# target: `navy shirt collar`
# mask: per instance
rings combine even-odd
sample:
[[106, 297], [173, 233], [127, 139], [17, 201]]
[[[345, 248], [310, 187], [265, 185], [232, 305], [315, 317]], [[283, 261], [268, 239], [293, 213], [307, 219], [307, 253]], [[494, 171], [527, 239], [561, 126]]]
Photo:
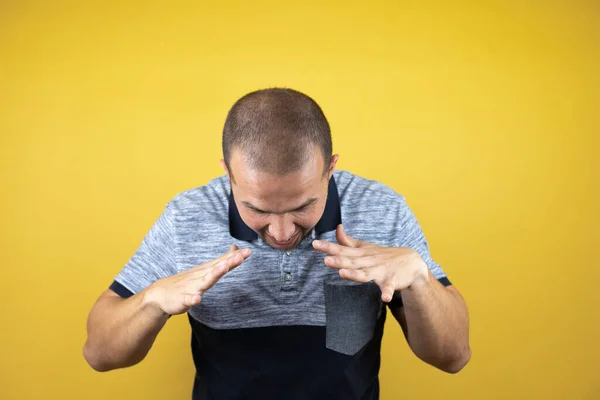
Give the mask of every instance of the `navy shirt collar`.
[[[314, 228], [316, 234], [320, 234], [326, 232], [335, 230], [337, 226], [342, 223], [341, 218], [341, 209], [337, 187], [333, 175], [329, 181], [328, 192], [325, 208], [321, 218]], [[239, 240], [248, 241], [257, 240], [258, 234], [245, 224], [240, 215], [235, 203], [232, 191], [229, 192], [229, 223], [231, 236]]]

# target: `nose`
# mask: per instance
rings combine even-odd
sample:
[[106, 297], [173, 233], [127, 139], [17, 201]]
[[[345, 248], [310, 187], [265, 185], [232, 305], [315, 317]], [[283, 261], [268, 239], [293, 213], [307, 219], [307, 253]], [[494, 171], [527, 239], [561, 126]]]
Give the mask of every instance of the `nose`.
[[277, 241], [280, 242], [284, 242], [290, 239], [296, 232], [296, 227], [292, 220], [285, 215], [276, 216], [274, 220], [270, 223], [268, 228], [267, 233]]

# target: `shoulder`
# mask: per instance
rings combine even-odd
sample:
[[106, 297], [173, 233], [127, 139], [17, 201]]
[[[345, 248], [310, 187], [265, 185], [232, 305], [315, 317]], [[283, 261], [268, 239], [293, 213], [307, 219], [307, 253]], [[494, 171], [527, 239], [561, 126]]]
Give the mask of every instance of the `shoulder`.
[[335, 178], [339, 193], [342, 216], [342, 222], [349, 235], [366, 241], [385, 246], [397, 246], [405, 240], [406, 236], [410, 236], [413, 216], [404, 196], [386, 184], [372, 179], [368, 179], [346, 171], [336, 171]]
[[230, 187], [229, 181], [226, 175], [222, 175], [214, 178], [203, 185], [191, 188], [177, 193], [167, 204], [167, 210], [176, 216], [195, 215], [199, 213], [218, 214], [227, 215]]
[[345, 171], [341, 171], [335, 175], [339, 193], [342, 213], [342, 222], [347, 233], [352, 237], [383, 246], [400, 247], [410, 248], [419, 253], [437, 280], [447, 276], [440, 265], [431, 256], [428, 242], [417, 218], [408, 204], [406, 198], [392, 188], [378, 181], [367, 179]]
[[367, 211], [371, 213], [375, 213], [387, 214], [390, 212], [396, 212], [401, 208], [406, 207], [406, 200], [404, 196], [389, 186], [379, 181], [363, 177], [348, 171], [340, 170], [335, 170], [334, 177], [337, 185], [340, 198], [340, 203], [343, 208], [351, 212], [355, 210]]

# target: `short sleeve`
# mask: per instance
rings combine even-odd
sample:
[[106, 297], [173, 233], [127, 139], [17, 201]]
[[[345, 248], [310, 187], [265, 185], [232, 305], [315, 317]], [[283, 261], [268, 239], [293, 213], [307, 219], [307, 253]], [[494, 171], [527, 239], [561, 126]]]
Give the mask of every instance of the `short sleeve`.
[[[428, 242], [422, 229], [416, 217], [407, 203], [405, 197], [399, 196], [397, 206], [393, 207], [396, 220], [394, 236], [396, 247], [402, 247], [409, 248], [417, 252], [427, 265], [432, 274], [439, 282], [445, 286], [451, 285], [451, 282], [441, 266], [431, 256]], [[398, 290], [394, 295], [390, 305], [399, 307], [402, 306], [401, 294]]]
[[176, 274], [176, 252], [175, 229], [173, 210], [168, 205], [152, 226], [143, 239], [139, 247], [111, 284], [109, 288], [122, 297], [128, 297], [141, 291], [157, 280]]

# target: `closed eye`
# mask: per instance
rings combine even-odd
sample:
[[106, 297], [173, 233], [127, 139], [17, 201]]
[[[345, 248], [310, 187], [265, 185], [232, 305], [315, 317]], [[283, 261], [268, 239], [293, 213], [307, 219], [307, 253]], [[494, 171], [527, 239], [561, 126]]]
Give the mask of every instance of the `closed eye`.
[[300, 214], [307, 213], [311, 208], [310, 206], [307, 206], [300, 208], [293, 211], [293, 213]]
[[[318, 200], [317, 198], [311, 198], [301, 206], [295, 209], [283, 212], [281, 214], [285, 213], [289, 213], [302, 214], [307, 212], [311, 210], [314, 205]], [[255, 214], [258, 215], [264, 215], [271, 214], [271, 212], [260, 209], [254, 206], [250, 203], [245, 201], [240, 202]]]

